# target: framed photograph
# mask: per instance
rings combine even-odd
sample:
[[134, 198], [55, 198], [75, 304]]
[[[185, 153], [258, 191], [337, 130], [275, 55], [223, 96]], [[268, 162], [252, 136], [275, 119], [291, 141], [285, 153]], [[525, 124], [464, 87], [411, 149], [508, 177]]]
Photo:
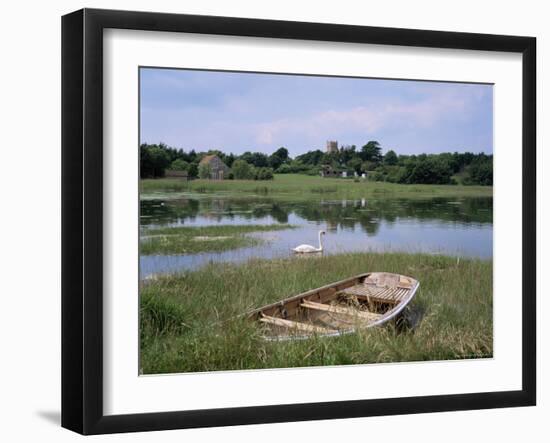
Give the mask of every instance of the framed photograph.
[[221, 17], [83, 9], [62, 19], [62, 286], [62, 426], [83, 434], [93, 434], [536, 405], [536, 282], [535, 38]]

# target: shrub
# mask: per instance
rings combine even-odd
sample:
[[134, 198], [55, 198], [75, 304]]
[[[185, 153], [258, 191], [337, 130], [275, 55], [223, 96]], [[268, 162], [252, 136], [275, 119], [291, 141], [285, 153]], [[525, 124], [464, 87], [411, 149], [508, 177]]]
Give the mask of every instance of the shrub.
[[291, 173], [292, 171], [292, 169], [290, 165], [288, 164], [281, 164], [276, 170], [277, 173], [284, 174]]
[[273, 178], [273, 169], [271, 168], [265, 167], [261, 167], [259, 168], [255, 168], [254, 175], [254, 179], [257, 180], [272, 180]]
[[311, 165], [305, 164], [296, 160], [291, 161], [293, 162], [282, 164], [275, 172], [283, 174], [288, 173], [303, 173], [308, 171], [311, 169]]
[[372, 171], [374, 172], [369, 172], [367, 176], [371, 181], [385, 181], [385, 177], [383, 173], [379, 171]]
[[180, 171], [187, 171], [189, 167], [189, 163], [181, 159], [175, 159], [170, 165], [170, 169]]
[[305, 172], [306, 174], [312, 176], [318, 176], [320, 173], [320, 168], [316, 166], [310, 168], [306, 171]]
[[240, 159], [234, 161], [232, 167], [232, 172], [235, 179], [247, 180], [248, 179], [253, 179], [255, 174], [255, 168], [251, 165], [245, 161]]

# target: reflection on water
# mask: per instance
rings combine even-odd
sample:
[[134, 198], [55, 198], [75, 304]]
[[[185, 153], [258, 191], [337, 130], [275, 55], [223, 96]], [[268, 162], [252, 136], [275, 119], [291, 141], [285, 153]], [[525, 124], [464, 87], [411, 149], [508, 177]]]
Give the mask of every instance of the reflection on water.
[[208, 198], [208, 197], [174, 200], [149, 200], [141, 202], [141, 227], [172, 226], [193, 226], [239, 224], [268, 224], [287, 223], [296, 225], [297, 229], [251, 234], [270, 241], [253, 247], [221, 252], [174, 256], [141, 256], [140, 265], [142, 278], [154, 273], [194, 269], [210, 262], [245, 261], [251, 258], [274, 258], [291, 256], [290, 249], [302, 243], [317, 245], [317, 231], [322, 228], [328, 232], [324, 240], [325, 254], [332, 254], [346, 252], [385, 251], [428, 252], [488, 258], [492, 257], [492, 229], [493, 205], [492, 198], [454, 198], [414, 199], [343, 200], [291, 201], [262, 199]]

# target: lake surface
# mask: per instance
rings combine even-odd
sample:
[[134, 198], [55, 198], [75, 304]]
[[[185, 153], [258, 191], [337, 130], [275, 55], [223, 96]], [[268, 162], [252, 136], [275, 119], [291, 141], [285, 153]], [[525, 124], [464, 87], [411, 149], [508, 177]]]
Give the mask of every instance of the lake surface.
[[292, 256], [291, 248], [304, 243], [318, 246], [318, 230], [326, 230], [323, 240], [324, 254], [334, 254], [346, 252], [388, 251], [423, 252], [468, 257], [492, 258], [493, 242], [493, 201], [491, 197], [469, 198], [396, 199], [288, 201], [277, 199], [226, 198], [217, 196], [198, 196], [193, 198], [142, 200], [140, 222], [143, 233], [146, 227], [264, 224], [286, 223], [297, 226], [295, 229], [249, 234], [267, 240], [260, 245], [217, 253], [204, 253], [185, 255], [170, 255], [140, 256], [140, 273], [142, 279], [152, 274], [196, 269], [211, 262], [243, 262], [252, 258], [282, 258]]

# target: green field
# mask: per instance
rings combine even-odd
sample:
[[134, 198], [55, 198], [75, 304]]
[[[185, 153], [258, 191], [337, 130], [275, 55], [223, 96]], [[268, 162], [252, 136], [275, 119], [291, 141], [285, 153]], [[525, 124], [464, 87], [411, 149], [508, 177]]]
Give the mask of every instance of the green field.
[[417, 198], [444, 197], [492, 196], [492, 186], [434, 185], [409, 185], [349, 179], [331, 178], [294, 174], [276, 174], [273, 180], [264, 181], [242, 180], [225, 180], [221, 181], [203, 180], [184, 181], [177, 179], [145, 179], [140, 181], [141, 198], [178, 198], [188, 193], [199, 194], [237, 194], [241, 197], [245, 195], [311, 199], [328, 198], [351, 198], [396, 197]]
[[[492, 297], [492, 260], [461, 259], [423, 254], [378, 253], [356, 253], [305, 259], [256, 260], [241, 265], [215, 263], [195, 271], [158, 277], [142, 285], [140, 308], [141, 371], [146, 374], [354, 364], [491, 357], [493, 352]], [[365, 272], [381, 270], [409, 275], [419, 280], [421, 285], [412, 305], [412, 309], [425, 314], [415, 331], [398, 331], [392, 324], [336, 338], [317, 338], [292, 342], [265, 342], [256, 326], [239, 316], [252, 309], [322, 285]]]
[[148, 229], [140, 240], [140, 254], [144, 255], [161, 254], [185, 254], [209, 252], [216, 252], [256, 245], [265, 240], [244, 235], [250, 233], [282, 230], [293, 228], [287, 224], [273, 224], [271, 225], [221, 225], [194, 227], [168, 227]]

